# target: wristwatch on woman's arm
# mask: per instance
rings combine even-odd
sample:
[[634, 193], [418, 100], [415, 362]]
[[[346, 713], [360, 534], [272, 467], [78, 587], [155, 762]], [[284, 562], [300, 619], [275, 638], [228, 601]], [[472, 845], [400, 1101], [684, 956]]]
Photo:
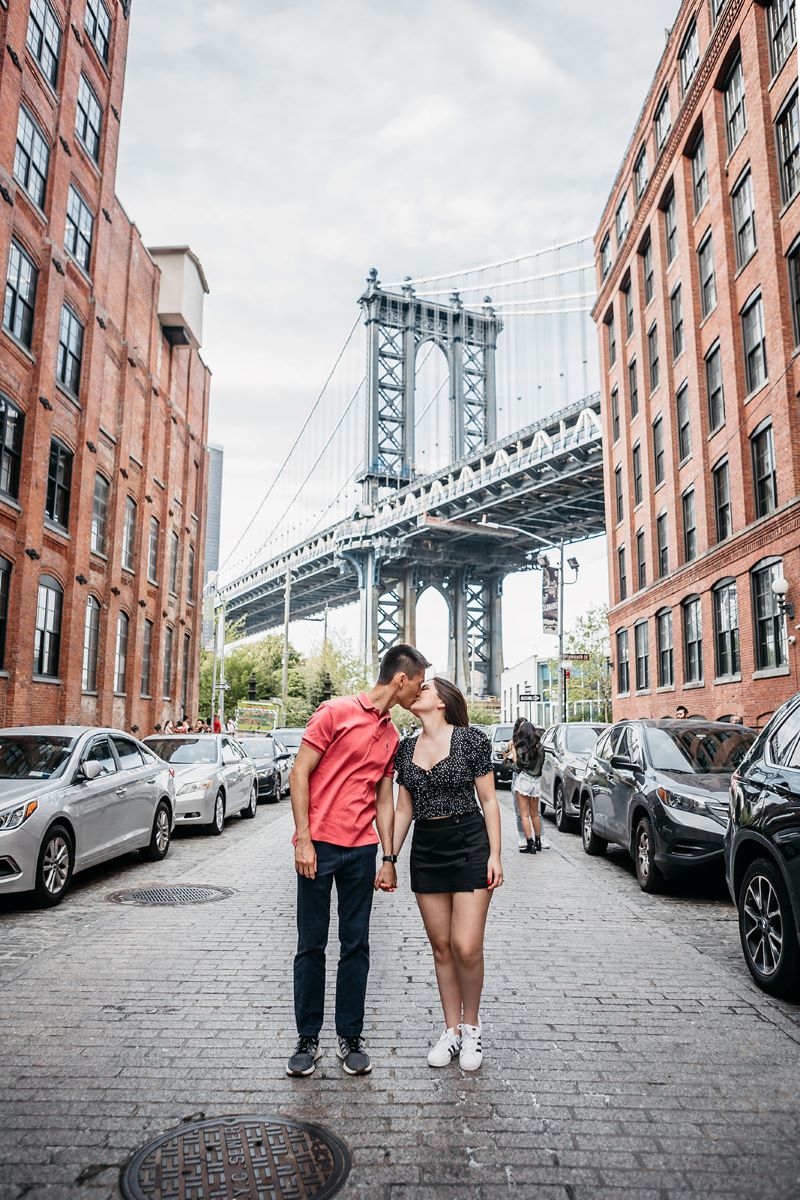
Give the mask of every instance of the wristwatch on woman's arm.
[[398, 855], [394, 854], [388, 855], [383, 855], [383, 862], [388, 862], [394, 864], [396, 864], [398, 860]]

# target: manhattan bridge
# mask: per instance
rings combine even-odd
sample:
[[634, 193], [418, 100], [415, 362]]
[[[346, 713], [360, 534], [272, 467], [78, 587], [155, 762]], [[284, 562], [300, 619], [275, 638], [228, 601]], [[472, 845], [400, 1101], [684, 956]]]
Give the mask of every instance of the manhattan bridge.
[[243, 620], [245, 636], [318, 615], [327, 608], [360, 602], [362, 658], [369, 669], [396, 640], [414, 641], [417, 598], [430, 586], [443, 595], [449, 614], [449, 674], [455, 682], [480, 694], [499, 695], [502, 665], [501, 602], [504, 575], [534, 568], [540, 551], [604, 532], [603, 472], [595, 329], [589, 316], [596, 289], [591, 238], [584, 238], [514, 258], [438, 276], [383, 283], [371, 269], [355, 321], [291, 448], [220, 573], [219, 590], [229, 620]]

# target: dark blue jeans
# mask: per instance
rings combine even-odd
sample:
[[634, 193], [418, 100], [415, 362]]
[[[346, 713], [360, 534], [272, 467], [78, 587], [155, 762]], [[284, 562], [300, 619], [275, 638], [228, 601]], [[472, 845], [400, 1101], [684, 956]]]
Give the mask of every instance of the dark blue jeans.
[[365, 999], [370, 960], [369, 947], [369, 926], [376, 870], [376, 845], [347, 847], [316, 841], [317, 871], [314, 880], [298, 874], [297, 881], [297, 910], [298, 946], [294, 961], [294, 1000], [297, 1029], [300, 1036], [319, 1036], [324, 1016], [326, 951], [329, 929], [332, 883], [336, 882], [338, 908], [340, 955], [338, 964], [335, 1009], [336, 1033], [343, 1037], [361, 1036], [363, 1030]]

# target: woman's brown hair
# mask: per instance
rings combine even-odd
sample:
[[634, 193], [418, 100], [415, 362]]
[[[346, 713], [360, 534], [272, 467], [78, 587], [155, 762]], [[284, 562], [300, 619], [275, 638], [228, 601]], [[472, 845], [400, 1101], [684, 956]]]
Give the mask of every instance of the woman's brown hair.
[[445, 708], [444, 713], [446, 722], [453, 726], [465, 727], [469, 725], [469, 720], [466, 700], [461, 690], [450, 681], [439, 677], [434, 677], [432, 681], [440, 698], [444, 702]]

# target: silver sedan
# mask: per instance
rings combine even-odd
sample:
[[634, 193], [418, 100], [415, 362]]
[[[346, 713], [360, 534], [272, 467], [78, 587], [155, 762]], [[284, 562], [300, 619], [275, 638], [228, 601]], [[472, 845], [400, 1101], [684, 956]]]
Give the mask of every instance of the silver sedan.
[[0, 729], [0, 894], [32, 891], [42, 907], [56, 906], [63, 898], [74, 873], [135, 849], [152, 862], [163, 859], [168, 852], [174, 823], [175, 795], [173, 774], [163, 762], [134, 737], [114, 729], [56, 726]]
[[237, 812], [247, 818], [255, 817], [258, 805], [257, 776], [255, 765], [232, 736], [225, 734], [150, 735], [144, 743], [174, 770], [176, 787], [176, 821], [179, 825], [204, 825], [210, 834], [219, 834], [223, 832], [225, 818]]

